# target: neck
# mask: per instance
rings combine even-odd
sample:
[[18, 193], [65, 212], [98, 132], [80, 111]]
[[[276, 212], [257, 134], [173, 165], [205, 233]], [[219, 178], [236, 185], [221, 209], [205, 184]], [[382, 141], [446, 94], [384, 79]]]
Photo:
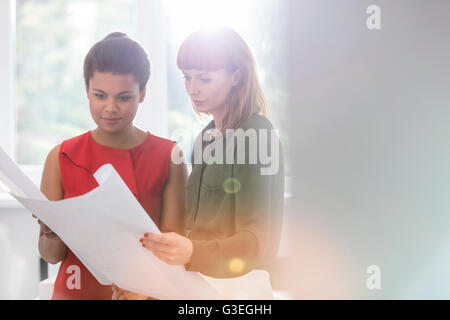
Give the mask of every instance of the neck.
[[96, 142], [102, 145], [114, 148], [127, 149], [139, 144], [141, 135], [141, 130], [131, 125], [129, 127], [119, 132], [115, 132], [111, 133], [102, 130], [97, 127], [96, 129], [92, 131], [92, 136]]
[[213, 116], [215, 127], [216, 129], [221, 130], [223, 129], [223, 121], [226, 115], [226, 112], [227, 108], [225, 107], [223, 107], [213, 112], [211, 112]]

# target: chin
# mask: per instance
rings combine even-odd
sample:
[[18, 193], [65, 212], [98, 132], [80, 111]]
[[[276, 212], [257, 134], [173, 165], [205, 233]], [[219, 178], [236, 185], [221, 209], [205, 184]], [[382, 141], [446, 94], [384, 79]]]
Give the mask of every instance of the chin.
[[209, 108], [205, 106], [196, 106], [196, 110], [199, 112], [204, 113], [211, 113], [211, 111], [215, 110], [210, 108]]
[[98, 129], [99, 129], [104, 132], [110, 134], [116, 134], [124, 130], [125, 129], [121, 126], [119, 127], [109, 126], [101, 125], [97, 125]]

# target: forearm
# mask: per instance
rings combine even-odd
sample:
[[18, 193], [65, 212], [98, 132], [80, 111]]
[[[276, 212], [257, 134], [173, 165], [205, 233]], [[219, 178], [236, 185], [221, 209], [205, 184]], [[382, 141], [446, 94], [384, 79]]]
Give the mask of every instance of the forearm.
[[58, 237], [51, 239], [41, 233], [39, 240], [39, 251], [42, 258], [47, 262], [51, 264], [55, 264], [63, 260], [65, 256], [67, 251], [67, 247], [63, 241]]
[[241, 231], [233, 236], [225, 239], [203, 240], [192, 240], [193, 246], [193, 252], [191, 260], [189, 264], [185, 266], [187, 270], [200, 272], [208, 276], [219, 278], [226, 278], [239, 276], [248, 272], [260, 265], [261, 261], [258, 240], [254, 234], [248, 231]]
[[162, 233], [166, 233], [173, 232], [177, 233], [183, 236], [186, 236], [186, 228], [183, 219], [178, 219], [178, 221], [174, 221], [173, 223], [169, 224], [163, 224], [161, 225], [160, 230]]

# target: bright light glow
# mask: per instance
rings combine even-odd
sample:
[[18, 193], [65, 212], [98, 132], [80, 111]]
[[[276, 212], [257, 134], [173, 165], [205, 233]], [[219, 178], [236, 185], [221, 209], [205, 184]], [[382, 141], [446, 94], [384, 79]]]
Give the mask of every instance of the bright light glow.
[[165, 6], [170, 20], [170, 24], [173, 29], [175, 40], [180, 43], [191, 33], [200, 28], [204, 29], [213, 28], [219, 26], [224, 26], [231, 27], [239, 33], [245, 34], [249, 26], [248, 22], [249, 18], [252, 14], [251, 9], [256, 4], [255, 0], [188, 0], [165, 0]]
[[230, 271], [234, 273], [240, 273], [244, 270], [245, 264], [243, 260], [238, 258], [235, 258], [230, 261], [229, 266]]
[[240, 181], [236, 178], [227, 178], [223, 184], [223, 188], [226, 193], [231, 194], [235, 194], [239, 192], [241, 188], [241, 185]]

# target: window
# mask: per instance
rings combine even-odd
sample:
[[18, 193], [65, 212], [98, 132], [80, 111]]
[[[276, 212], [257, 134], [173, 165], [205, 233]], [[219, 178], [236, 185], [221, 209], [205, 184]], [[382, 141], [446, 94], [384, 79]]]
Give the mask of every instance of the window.
[[83, 63], [85, 55], [93, 43], [114, 31], [122, 31], [134, 38], [136, 34], [136, 1], [118, 0], [102, 0], [98, 1], [86, 0], [71, 1], [67, 0], [18, 0], [16, 11], [16, 84], [17, 132], [16, 161], [20, 164], [43, 164], [50, 149], [65, 139], [75, 136], [93, 128], [94, 124], [91, 119], [86, 98], [83, 77]]
[[181, 73], [176, 66], [176, 54], [181, 43], [190, 32], [206, 25], [227, 25], [239, 32], [249, 44], [257, 60], [259, 76], [271, 110], [271, 115], [276, 125], [282, 121], [285, 96], [280, 74], [283, 34], [281, 18], [283, 8], [280, 4], [270, 0], [231, 0], [227, 1], [193, 0], [189, 1], [177, 0], [133, 0], [16, 0], [16, 15], [15, 88], [14, 103], [17, 126], [14, 131], [16, 161], [22, 165], [42, 165], [49, 150], [65, 139], [75, 136], [95, 127], [88, 110], [82, 71], [84, 57], [91, 45], [113, 31], [122, 31], [140, 42], [149, 53], [152, 69], [147, 98], [144, 104], [151, 104], [139, 110], [136, 123], [142, 128], [175, 140], [181, 129], [184, 138], [188, 136], [189, 142], [182, 144], [186, 157], [190, 155], [192, 141], [204, 125], [195, 114], [185, 91]]

